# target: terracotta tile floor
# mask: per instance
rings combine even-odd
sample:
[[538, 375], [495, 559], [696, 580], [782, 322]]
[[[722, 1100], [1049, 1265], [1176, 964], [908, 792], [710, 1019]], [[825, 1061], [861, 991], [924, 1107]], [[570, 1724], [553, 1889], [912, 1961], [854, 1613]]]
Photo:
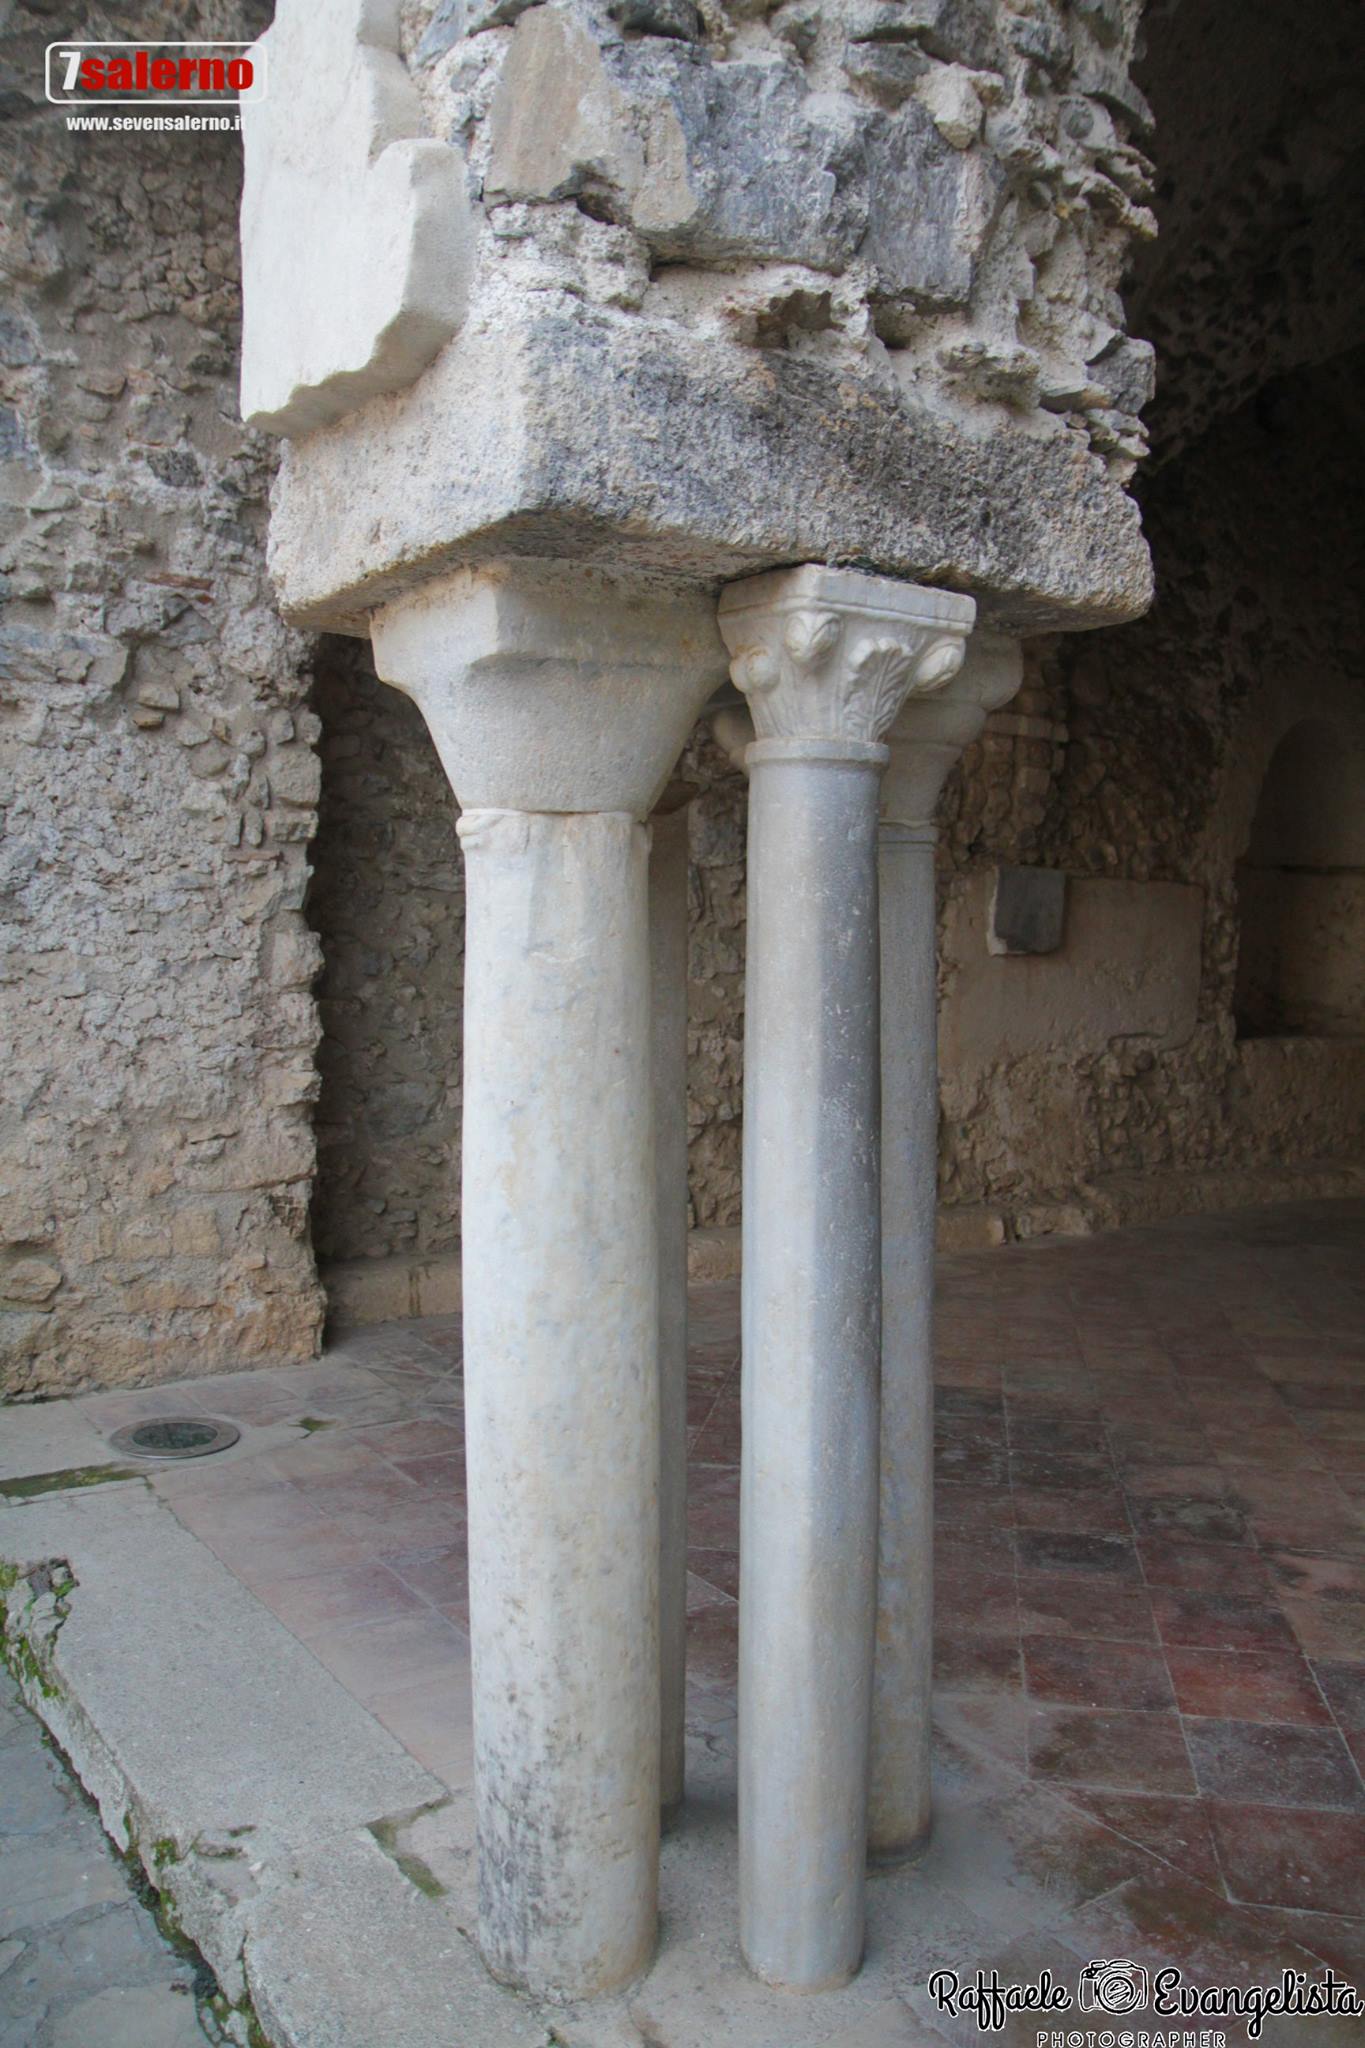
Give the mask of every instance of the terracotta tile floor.
[[[1365, 1980], [1365, 1231], [1365, 1203], [1331, 1203], [1205, 1219], [940, 1261], [937, 1383], [938, 1822], [922, 1881], [968, 1904], [1000, 1948], [1044, 1928], [1072, 1954], [1120, 1954], [1242, 1980], [1285, 1956], [1316, 1974], [1322, 1960]], [[245, 1423], [305, 1414], [326, 1425], [292, 1447], [218, 1467], [191, 1464], [156, 1481], [178, 1515], [432, 1770], [466, 1783], [469, 1745], [451, 1697], [468, 1686], [459, 1330], [453, 1317], [349, 1334], [316, 1366], [189, 1383], [186, 1398]], [[692, 1312], [689, 1672], [691, 1727], [713, 1755], [734, 1753], [739, 1433], [738, 1287], [699, 1289]], [[143, 1395], [92, 1402], [113, 1424]], [[1317, 2022], [1314, 2043], [1359, 2038]]]

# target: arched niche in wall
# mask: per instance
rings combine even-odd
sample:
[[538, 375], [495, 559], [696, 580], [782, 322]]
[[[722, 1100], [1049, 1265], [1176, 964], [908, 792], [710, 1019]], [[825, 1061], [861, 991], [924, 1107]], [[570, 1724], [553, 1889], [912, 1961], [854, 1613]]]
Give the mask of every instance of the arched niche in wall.
[[1265, 774], [1246, 850], [1236, 869], [1240, 933], [1235, 998], [1238, 1037], [1299, 1036], [1338, 1038], [1365, 1036], [1365, 749], [1329, 720], [1306, 719], [1293, 726], [1279, 741]]
[[377, 680], [367, 643], [325, 634], [315, 647], [312, 704], [321, 720], [322, 789], [306, 914], [322, 946], [323, 964], [316, 988], [322, 1037], [318, 1048], [317, 1161], [311, 1220], [313, 1242], [333, 1321], [342, 1324], [452, 1311], [458, 1300], [458, 1222], [464, 897], [463, 866], [456, 838], [457, 806], [421, 714], [407, 697]]

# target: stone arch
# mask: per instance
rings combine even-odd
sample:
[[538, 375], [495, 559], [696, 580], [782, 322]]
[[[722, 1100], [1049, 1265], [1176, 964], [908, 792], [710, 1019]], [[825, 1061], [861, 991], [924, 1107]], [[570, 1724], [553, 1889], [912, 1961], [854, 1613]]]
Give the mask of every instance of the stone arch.
[[1336, 1038], [1365, 1036], [1365, 735], [1328, 716], [1299, 718], [1280, 734], [1262, 775], [1235, 872], [1239, 933], [1234, 1005], [1238, 1038], [1303, 1036]]

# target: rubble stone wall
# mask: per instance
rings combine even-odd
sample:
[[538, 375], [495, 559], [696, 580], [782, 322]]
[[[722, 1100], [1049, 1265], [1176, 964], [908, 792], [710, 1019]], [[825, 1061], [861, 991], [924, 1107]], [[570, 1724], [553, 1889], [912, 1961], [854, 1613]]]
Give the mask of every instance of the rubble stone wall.
[[[376, 683], [362, 642], [310, 640], [283, 627], [263, 563], [273, 446], [237, 420], [237, 151], [229, 136], [74, 136], [41, 102], [41, 52], [53, 18], [33, 0], [7, 36], [0, 320], [0, 770], [6, 801], [0, 849], [0, 1390], [20, 1396], [309, 1355], [320, 1338], [326, 1273], [455, 1263], [462, 907], [453, 799], [413, 707]], [[1122, 333], [1116, 267], [1147, 177], [1129, 139], [1146, 121], [1122, 78], [1132, 10], [1104, 0], [1062, 11], [914, 0], [863, 9], [647, 1], [642, 10], [578, 12], [614, 90], [662, 94], [677, 113], [688, 200], [645, 189], [571, 137], [563, 192], [504, 193], [486, 227], [517, 285], [724, 329], [774, 361], [857, 362], [991, 420], [1032, 420], [1127, 475], [1150, 362]], [[945, 1075], [940, 1188], [953, 1226], [979, 1238], [1068, 1228], [1210, 1199], [1343, 1184], [1359, 1154], [1362, 1048], [1352, 1037], [1236, 1038], [1237, 872], [1274, 748], [1297, 720], [1358, 718], [1361, 564], [1346, 533], [1359, 444], [1360, 361], [1298, 373], [1170, 462], [1146, 488], [1161, 596], [1149, 620], [1093, 636], [1030, 643], [1025, 689], [971, 751], [944, 796], [943, 930], [1000, 859], [1200, 899], [1198, 981], [1181, 1041], [1125, 1032], [1024, 1052]], [[689, 1069], [693, 1224], [723, 1230], [740, 1215], [745, 786], [701, 728], [684, 763], [693, 781]], [[780, 49], [803, 69], [767, 79], [764, 119], [801, 118], [798, 193], [783, 261], [687, 156], [688, 116], [716, 53]], [[904, 132], [972, 232], [936, 242], [938, 216], [908, 221], [919, 284], [897, 288], [894, 249], [844, 262], [827, 180], [802, 150], [849, 151], [851, 204], [873, 206], [859, 136]], [[496, 77], [529, 18], [513, 3], [411, 9], [409, 43], [429, 101], [488, 158]], [[88, 18], [87, 34], [250, 35], [265, 7], [207, 3]], [[950, 950], [942, 962], [945, 1005], [963, 980]]]
[[[1039, 645], [1036, 678], [1010, 711], [1040, 719], [1029, 762], [1006, 804], [999, 768], [968, 758], [948, 799], [944, 895], [951, 904], [979, 863], [1000, 857], [1148, 886], [1182, 884], [1201, 893], [1202, 931], [1191, 1027], [1176, 1044], [1126, 1032], [1074, 1059], [1056, 1052], [944, 1074], [941, 1191], [946, 1203], [971, 1207], [987, 1232], [1063, 1229], [1294, 1192], [1332, 1192], [1359, 1180], [1365, 1130], [1365, 1015], [1343, 1029], [1337, 980], [1323, 994], [1337, 1005], [1330, 1030], [1238, 1037], [1239, 885], [1266, 774], [1283, 739], [1307, 720], [1328, 726], [1354, 784], [1355, 813], [1365, 807], [1365, 702], [1361, 696], [1360, 351], [1293, 373], [1211, 429], [1145, 483], [1144, 518], [1155, 561], [1158, 597], [1149, 617], [1126, 628]], [[1339, 936], [1358, 950], [1361, 930]], [[977, 836], [971, 815], [991, 820]], [[1003, 744], [988, 734], [979, 753]]]
[[[310, 1354], [323, 1313], [308, 1232], [318, 1025], [311, 985], [320, 956], [302, 912], [320, 775], [304, 639], [282, 626], [264, 570], [264, 535], [273, 450], [236, 419], [237, 149], [233, 135], [76, 135], [42, 102], [43, 46], [56, 32], [49, 11], [19, 8], [6, 38], [0, 341], [0, 571], [6, 608], [0, 643], [0, 777], [6, 797], [0, 871], [0, 1390], [20, 1395]], [[146, 34], [253, 34], [261, 8], [143, 9]], [[113, 37], [134, 32], [94, 15], [83, 33]]]
[[936, 409], [1000, 407], [1049, 431], [1070, 427], [1127, 476], [1144, 445], [1139, 414], [1151, 391], [1151, 346], [1126, 336], [1118, 280], [1131, 240], [1152, 236], [1151, 165], [1142, 151], [1152, 115], [1129, 74], [1140, 10], [1136, 0], [996, 5], [986, 0], [574, 0], [404, 0], [404, 48], [434, 135], [460, 148], [482, 209], [483, 291], [573, 291], [585, 301], [657, 324], [714, 328], [749, 346], [782, 350], [891, 380]]

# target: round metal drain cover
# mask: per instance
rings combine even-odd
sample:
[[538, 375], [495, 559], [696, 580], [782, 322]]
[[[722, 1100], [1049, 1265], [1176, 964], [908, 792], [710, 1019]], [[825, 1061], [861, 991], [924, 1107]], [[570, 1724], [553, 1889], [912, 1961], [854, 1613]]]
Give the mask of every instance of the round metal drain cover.
[[121, 1454], [140, 1458], [179, 1459], [199, 1457], [226, 1449], [239, 1440], [240, 1432], [234, 1425], [209, 1418], [173, 1415], [146, 1420], [120, 1429], [109, 1440], [112, 1448]]

